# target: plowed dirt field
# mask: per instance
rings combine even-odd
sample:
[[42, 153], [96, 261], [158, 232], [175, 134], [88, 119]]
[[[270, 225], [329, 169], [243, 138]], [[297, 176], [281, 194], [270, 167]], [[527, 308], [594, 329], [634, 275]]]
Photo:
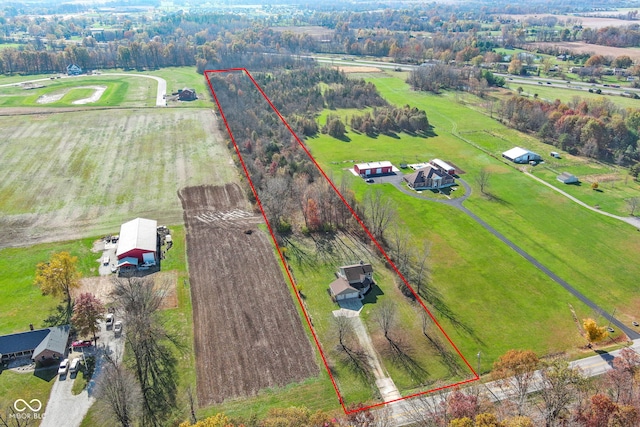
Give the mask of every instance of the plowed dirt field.
[[269, 235], [257, 227], [263, 219], [249, 210], [249, 206], [240, 188], [234, 183], [224, 186], [201, 186], [184, 188], [179, 194], [183, 206], [193, 307], [198, 401], [201, 406], [219, 403], [227, 399], [254, 395], [261, 389], [297, 382], [320, 373], [311, 343], [304, 330], [289, 289], [275, 255]]

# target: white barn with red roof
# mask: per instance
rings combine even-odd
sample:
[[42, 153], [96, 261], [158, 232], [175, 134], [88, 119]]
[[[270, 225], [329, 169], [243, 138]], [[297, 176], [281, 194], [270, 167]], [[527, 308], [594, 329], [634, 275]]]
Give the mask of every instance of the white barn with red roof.
[[137, 218], [121, 225], [116, 255], [118, 259], [118, 267], [126, 266], [155, 265], [157, 260], [156, 254], [157, 248], [157, 221], [143, 218]]

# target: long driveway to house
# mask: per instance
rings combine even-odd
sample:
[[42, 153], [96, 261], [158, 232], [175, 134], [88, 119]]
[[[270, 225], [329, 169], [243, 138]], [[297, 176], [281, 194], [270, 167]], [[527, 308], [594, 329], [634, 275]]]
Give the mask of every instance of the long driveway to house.
[[112, 330], [106, 330], [106, 326], [101, 321], [101, 331], [98, 346], [95, 350], [96, 365], [93, 377], [86, 389], [76, 396], [72, 395], [71, 390], [75, 379], [68, 373], [64, 379], [56, 378], [44, 414], [40, 427], [79, 427], [90, 408], [95, 401], [95, 380], [99, 377], [104, 361], [104, 353], [110, 353], [112, 357], [118, 360], [122, 360], [124, 345], [124, 333], [116, 338]]
[[[464, 187], [465, 191], [463, 196], [445, 200], [429, 198], [410, 190], [402, 185], [401, 181], [397, 179], [390, 180], [392, 184], [402, 192], [413, 197], [434, 202], [450, 205], [460, 210], [466, 214], [497, 238], [510, 247], [554, 281], [585, 304], [614, 324], [632, 340], [640, 339], [640, 333], [635, 331], [613, 316], [557, 275], [550, 270], [528, 253], [468, 209], [463, 206], [463, 201], [469, 197], [472, 191], [470, 186], [463, 180], [458, 177], [458, 182]], [[576, 201], [578, 201], [562, 191], [555, 189]], [[621, 216], [616, 218], [624, 220]], [[596, 209], [596, 212], [602, 213]]]

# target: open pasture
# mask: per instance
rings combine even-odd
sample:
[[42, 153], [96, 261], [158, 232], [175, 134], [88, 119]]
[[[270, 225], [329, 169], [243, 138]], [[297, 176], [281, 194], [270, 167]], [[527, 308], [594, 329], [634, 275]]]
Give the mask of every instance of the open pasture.
[[99, 112], [81, 111], [58, 114], [36, 114], [0, 117], [0, 128], [4, 136], [0, 142], [0, 158], [5, 159], [0, 169], [0, 223], [4, 231], [0, 246], [24, 246], [43, 241], [68, 240], [88, 235], [98, 235], [111, 232], [133, 215], [155, 218], [161, 223], [178, 224], [182, 222], [182, 211], [176, 190], [189, 185], [208, 183], [225, 183], [235, 181], [237, 177], [229, 152], [217, 139], [214, 118], [209, 110], [179, 109], [109, 110], [108, 119], [100, 118]]
[[[389, 101], [397, 105], [409, 104], [426, 110], [436, 136], [422, 140], [420, 145], [403, 135], [400, 139], [368, 138], [349, 131], [350, 142], [345, 142], [324, 135], [306, 141], [319, 163], [340, 176], [340, 170], [350, 166], [352, 158], [366, 152], [366, 160], [389, 160], [393, 162], [417, 156], [439, 157], [451, 160], [467, 172], [463, 177], [472, 187], [473, 193], [464, 205], [609, 312], [616, 310], [616, 317], [630, 324], [637, 312], [638, 300], [635, 296], [635, 278], [640, 272], [634, 258], [640, 246], [640, 237], [631, 226], [587, 210], [523, 175], [516, 165], [503, 161], [500, 152], [517, 145], [540, 152], [546, 159], [552, 147], [532, 137], [510, 129], [470, 107], [463, 97], [447, 93], [435, 95], [411, 91], [407, 84], [396, 78], [382, 76], [369, 78]], [[408, 197], [389, 186], [382, 186], [397, 207], [400, 220], [418, 242], [432, 241], [431, 260], [432, 282], [459, 320], [475, 327], [475, 338], [453, 325], [452, 337], [470, 359], [481, 349], [483, 372], [497, 356], [510, 348], [530, 348], [540, 354], [563, 352], [573, 355], [584, 342], [574, 324], [569, 303], [580, 317], [598, 316], [500, 242], [492, 238], [462, 213], [445, 206]], [[609, 173], [609, 167], [568, 156], [558, 161], [587, 175]], [[482, 196], [475, 181], [476, 173], [485, 168], [491, 172], [489, 191], [492, 197]], [[606, 189], [597, 196], [610, 201], [618, 213], [624, 204], [619, 195]], [[371, 185], [356, 180], [354, 187], [360, 198]], [[629, 182], [623, 194], [638, 195], [637, 183]], [[584, 185], [574, 190], [596, 193]], [[379, 156], [371, 159], [372, 147]], [[542, 173], [540, 164], [533, 174]]]

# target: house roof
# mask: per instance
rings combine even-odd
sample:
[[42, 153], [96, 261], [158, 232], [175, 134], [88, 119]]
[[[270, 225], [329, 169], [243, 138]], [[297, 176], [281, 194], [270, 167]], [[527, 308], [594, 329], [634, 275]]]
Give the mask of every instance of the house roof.
[[17, 333], [8, 335], [0, 336], [0, 355], [5, 354], [9, 354], [34, 350], [47, 336], [51, 332], [49, 328]]
[[378, 161], [380, 162], [375, 162], [361, 163], [354, 165], [359, 169], [370, 169], [388, 167], [392, 167], [392, 165], [390, 161]]
[[336, 296], [343, 294], [347, 294], [360, 293], [357, 289], [353, 287], [342, 277], [338, 277], [337, 279], [332, 282], [329, 286], [332, 294]]
[[65, 353], [69, 335], [70, 327], [68, 324], [63, 326], [58, 326], [49, 328], [50, 332], [35, 349], [33, 354], [34, 359], [46, 349], [64, 356]]
[[364, 276], [368, 273], [372, 273], [373, 271], [371, 264], [367, 263], [349, 265], [345, 266], [341, 266], [340, 269], [343, 270], [347, 280], [350, 282], [358, 281], [363, 282]]
[[568, 172], [564, 172], [557, 176], [557, 179], [562, 182], [569, 181], [577, 181], [577, 177], [574, 175]]
[[441, 170], [430, 165], [423, 168], [419, 169], [415, 172], [404, 177], [405, 181], [407, 181], [413, 188], [418, 184], [424, 184], [429, 179], [437, 180], [438, 179], [442, 179], [445, 175]]
[[432, 164], [448, 171], [448, 170], [455, 169], [455, 168], [442, 160], [437, 158], [434, 158], [431, 162]]
[[120, 258], [121, 255], [135, 249], [147, 251], [155, 251], [157, 244], [157, 221], [143, 218], [137, 218], [121, 225], [117, 251], [116, 255]]

